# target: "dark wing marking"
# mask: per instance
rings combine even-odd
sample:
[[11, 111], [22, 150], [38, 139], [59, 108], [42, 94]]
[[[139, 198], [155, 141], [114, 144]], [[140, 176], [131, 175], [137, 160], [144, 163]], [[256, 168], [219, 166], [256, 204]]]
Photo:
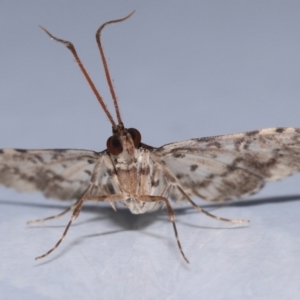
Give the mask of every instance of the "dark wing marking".
[[188, 194], [197, 196], [209, 201], [223, 201], [236, 199], [246, 197], [259, 191], [267, 181], [277, 180], [293, 174], [300, 171], [300, 129], [294, 128], [271, 128], [237, 134], [194, 139], [165, 145], [153, 151], [165, 162], [167, 168], [177, 177], [182, 186]]
[[[60, 199], [75, 199], [81, 196], [86, 189], [91, 179], [95, 165], [106, 154], [104, 151], [100, 153], [84, 150], [66, 150], [62, 149], [44, 150], [2, 149], [0, 152], [0, 184], [23, 192], [27, 192], [41, 191], [45, 196]], [[100, 172], [103, 173], [105, 169]]]

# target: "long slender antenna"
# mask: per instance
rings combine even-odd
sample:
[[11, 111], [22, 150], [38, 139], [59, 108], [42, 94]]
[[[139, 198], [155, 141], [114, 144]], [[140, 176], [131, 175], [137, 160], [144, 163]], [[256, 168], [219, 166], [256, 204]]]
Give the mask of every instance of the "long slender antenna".
[[122, 122], [119, 108], [116, 95], [114, 91], [113, 85], [112, 82], [108, 68], [107, 63], [103, 49], [100, 39], [101, 32], [105, 26], [111, 24], [121, 22], [127, 19], [132, 16], [135, 11], [135, 10], [130, 13], [130, 14], [123, 18], [115, 20], [112, 20], [105, 23], [100, 26], [96, 33], [96, 39], [100, 53], [105, 72], [106, 77], [107, 81], [113, 101], [117, 117], [118, 123], [122, 125]]
[[61, 39], [57, 38], [51, 34], [48, 30], [41, 26], [39, 26], [42, 30], [46, 32], [52, 39], [63, 44], [70, 50], [82, 72], [90, 86], [96, 97], [103, 109], [108, 118], [112, 124], [113, 128], [116, 127], [116, 124], [108, 110], [102, 98], [96, 88], [93, 82], [87, 72], [79, 57], [78, 56], [74, 46], [72, 43], [66, 40]]

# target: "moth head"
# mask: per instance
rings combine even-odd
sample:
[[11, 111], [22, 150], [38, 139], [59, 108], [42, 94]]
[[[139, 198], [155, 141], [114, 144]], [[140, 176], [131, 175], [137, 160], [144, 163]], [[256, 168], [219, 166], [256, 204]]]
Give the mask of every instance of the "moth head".
[[116, 155], [120, 154], [124, 149], [125, 148], [129, 148], [124, 143], [128, 144], [124, 141], [129, 141], [135, 148], [139, 148], [141, 141], [141, 135], [139, 131], [137, 129], [133, 128], [128, 128], [130, 129], [123, 129], [114, 133], [111, 137], [108, 138], [107, 143], [107, 149], [111, 154]]

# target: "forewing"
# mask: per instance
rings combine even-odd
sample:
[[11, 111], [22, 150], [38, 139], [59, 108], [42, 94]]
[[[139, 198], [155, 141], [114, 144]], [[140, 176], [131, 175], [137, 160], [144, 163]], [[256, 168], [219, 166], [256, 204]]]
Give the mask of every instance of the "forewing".
[[[85, 150], [66, 150], [62, 149], [46, 150], [32, 150], [10, 149], [2, 149], [0, 152], [0, 184], [24, 192], [41, 191], [47, 197], [62, 199], [75, 199], [81, 196], [86, 189], [91, 179], [95, 165], [107, 154], [104, 152], [99, 153]], [[105, 169], [100, 172], [105, 172]]]
[[195, 195], [209, 201], [223, 201], [236, 199], [248, 196], [260, 190], [264, 183], [268, 181], [277, 180], [295, 173], [300, 170], [300, 129], [294, 128], [271, 128], [237, 134], [194, 139], [184, 141], [163, 146], [153, 151], [165, 162], [167, 168], [175, 175], [186, 192], [191, 195]]

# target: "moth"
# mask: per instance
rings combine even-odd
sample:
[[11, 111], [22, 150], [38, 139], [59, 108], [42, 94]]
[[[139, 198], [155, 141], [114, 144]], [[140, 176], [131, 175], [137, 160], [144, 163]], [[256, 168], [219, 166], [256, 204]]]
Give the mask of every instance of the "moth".
[[57, 38], [44, 28], [41, 27], [52, 39], [65, 45], [72, 53], [78, 65], [112, 125], [112, 134], [107, 141], [107, 149], [100, 152], [72, 149], [37, 150], [5, 149], [0, 150], [0, 184], [24, 192], [40, 191], [47, 197], [64, 200], [75, 199], [75, 203], [58, 215], [28, 222], [33, 223], [57, 218], [71, 212], [71, 217], [60, 239], [50, 250], [35, 259], [40, 259], [47, 256], [57, 248], [66, 236], [71, 224], [79, 215], [82, 207], [87, 201], [108, 202], [115, 211], [116, 203], [120, 202], [134, 214], [141, 214], [154, 211], [160, 208], [166, 208], [173, 227], [178, 247], [185, 261], [188, 262], [179, 240], [174, 213], [171, 203], [185, 200], [198, 211], [214, 219], [234, 223], [245, 223], [249, 220], [232, 220], [215, 216], [197, 205], [191, 197], [197, 197], [210, 202], [219, 203], [247, 197], [259, 191], [266, 182], [277, 180], [300, 171], [300, 128], [271, 128], [236, 134], [190, 139], [165, 145], [159, 148], [152, 147], [142, 142], [141, 134], [137, 129], [124, 127], [100, 38], [103, 28], [108, 25], [124, 21], [132, 15], [134, 11], [124, 18], [110, 21], [100, 26], [96, 33], [96, 39], [115, 109], [117, 122], [113, 118], [78, 56], [74, 46], [71, 42]]

